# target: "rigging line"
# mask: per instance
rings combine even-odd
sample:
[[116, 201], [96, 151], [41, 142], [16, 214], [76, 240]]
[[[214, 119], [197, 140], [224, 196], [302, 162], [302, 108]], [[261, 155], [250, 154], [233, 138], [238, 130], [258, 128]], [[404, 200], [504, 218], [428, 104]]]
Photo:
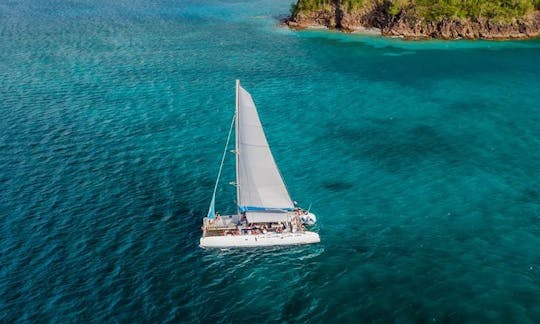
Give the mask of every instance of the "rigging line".
[[227, 139], [222, 157], [221, 162], [219, 169], [218, 174], [214, 188], [212, 198], [211, 204], [209, 208], [208, 215], [206, 216], [210, 216], [211, 212], [213, 214], [215, 199], [217, 189], [221, 175], [224, 162], [227, 152], [228, 146], [235, 123], [236, 116], [236, 112], [233, 116], [228, 134]]

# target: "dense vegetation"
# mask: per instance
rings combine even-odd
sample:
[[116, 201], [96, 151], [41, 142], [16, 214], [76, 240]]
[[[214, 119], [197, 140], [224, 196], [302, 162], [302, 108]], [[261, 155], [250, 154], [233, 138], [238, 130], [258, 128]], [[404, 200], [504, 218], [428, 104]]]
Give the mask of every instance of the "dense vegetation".
[[382, 5], [389, 9], [387, 13], [394, 16], [404, 12], [431, 21], [446, 19], [481, 18], [486, 18], [496, 20], [505, 21], [524, 16], [536, 10], [540, 10], [540, 0], [340, 0], [299, 0], [297, 4], [291, 9], [295, 12], [329, 9], [333, 3], [339, 3], [341, 9], [350, 12], [370, 7], [376, 4]]

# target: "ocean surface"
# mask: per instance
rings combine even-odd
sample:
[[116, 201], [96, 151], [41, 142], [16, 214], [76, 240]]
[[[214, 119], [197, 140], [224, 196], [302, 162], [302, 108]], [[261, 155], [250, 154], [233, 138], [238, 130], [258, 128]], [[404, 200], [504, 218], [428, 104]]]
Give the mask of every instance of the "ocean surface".
[[[291, 0], [154, 0], [25, 0], [0, 2], [0, 323], [53, 322], [125, 322], [318, 322], [353, 321], [385, 323], [442, 322], [539, 323], [540, 311], [540, 41], [498, 42], [476, 41], [409, 42], [366, 35], [347, 35], [326, 31], [291, 31], [278, 26], [278, 20], [288, 13]], [[235, 82], [238, 78], [255, 99], [269, 141], [293, 199], [318, 214], [320, 245], [237, 250], [205, 250], [198, 247], [201, 222], [207, 210], [234, 106]], [[216, 205], [222, 214], [234, 211], [235, 189], [226, 183], [234, 180], [233, 158], [228, 157]]]

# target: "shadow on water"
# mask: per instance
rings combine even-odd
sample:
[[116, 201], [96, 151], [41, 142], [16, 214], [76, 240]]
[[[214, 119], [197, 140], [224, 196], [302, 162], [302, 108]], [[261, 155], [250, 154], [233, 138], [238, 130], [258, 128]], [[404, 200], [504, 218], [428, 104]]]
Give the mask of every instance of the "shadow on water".
[[323, 188], [333, 192], [345, 191], [350, 189], [354, 187], [354, 184], [349, 182], [337, 181], [327, 181], [322, 184]]
[[352, 155], [356, 159], [366, 160], [391, 172], [395, 172], [409, 170], [414, 173], [414, 166], [425, 161], [436, 159], [440, 162], [452, 165], [464, 161], [463, 150], [459, 145], [456, 136], [450, 136], [438, 130], [434, 127], [424, 124], [408, 125], [403, 122], [387, 122], [382, 120], [365, 124], [361, 127], [352, 127], [340, 125], [328, 124], [325, 139], [331, 138], [341, 150], [342, 154]]

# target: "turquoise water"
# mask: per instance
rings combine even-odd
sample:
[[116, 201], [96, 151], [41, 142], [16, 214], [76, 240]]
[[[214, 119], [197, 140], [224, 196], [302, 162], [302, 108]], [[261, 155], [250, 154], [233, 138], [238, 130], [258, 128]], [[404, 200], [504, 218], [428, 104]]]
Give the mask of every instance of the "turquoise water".
[[[354, 321], [397, 322], [540, 322], [540, 78], [540, 41], [508, 42], [406, 42], [372, 36], [348, 35], [322, 31], [294, 32], [278, 27], [275, 20], [288, 12], [290, 0], [171, 1], [29, 0], [0, 3], [0, 322], [228, 322], [281, 321], [304, 322]], [[206, 213], [234, 105], [234, 80], [238, 77], [256, 100], [273, 151], [293, 198], [318, 214], [321, 244], [303, 247], [218, 251], [199, 249], [201, 217]], [[224, 184], [218, 193], [217, 208], [223, 213], [234, 210], [234, 188]], [[234, 180], [234, 167], [230, 158], [225, 167], [224, 183]]]

